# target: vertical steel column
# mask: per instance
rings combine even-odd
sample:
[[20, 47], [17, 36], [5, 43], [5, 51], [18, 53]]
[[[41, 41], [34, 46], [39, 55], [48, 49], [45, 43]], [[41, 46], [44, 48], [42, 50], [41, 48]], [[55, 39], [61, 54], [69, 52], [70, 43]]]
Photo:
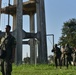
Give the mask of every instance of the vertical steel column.
[[38, 39], [39, 43], [38, 41], [38, 63], [42, 63], [42, 48], [41, 35], [41, 23], [40, 25], [41, 21], [40, 15], [41, 17], [40, 10], [40, 0], [36, 0], [36, 7], [37, 19], [37, 27]]
[[17, 0], [14, 0], [14, 4], [17, 4]]
[[13, 31], [16, 29], [16, 23], [17, 25], [16, 21], [17, 22], [16, 18], [16, 14], [13, 14], [13, 29], [12, 27]]
[[47, 63], [47, 48], [46, 35], [46, 28], [45, 17], [45, 13], [44, 0], [40, 0], [40, 11], [41, 17], [40, 15], [41, 21], [41, 35], [42, 47], [42, 61], [43, 63]]
[[44, 0], [36, 0], [36, 7], [37, 11], [36, 9], [37, 13], [37, 22], [38, 20], [37, 24], [38, 28], [38, 32], [40, 33], [39, 44], [38, 43], [39, 47], [37, 48], [42, 48], [40, 50], [38, 49], [39, 50], [38, 55], [41, 55], [39, 57], [40, 63], [47, 63], [47, 49], [46, 36], [46, 28], [45, 17], [45, 13], [44, 4]]
[[45, 13], [44, 4], [44, 0], [36, 0], [36, 5], [37, 19], [37, 29], [40, 37], [39, 38], [38, 51], [38, 55], [39, 63], [47, 63], [47, 49], [46, 36], [46, 30], [45, 17]]
[[[9, 26], [10, 18], [10, 14], [8, 14], [8, 24]], [[8, 6], [10, 6], [10, 0], [8, 0]]]
[[17, 27], [16, 28], [17, 30], [16, 35], [17, 33], [16, 38], [17, 42], [17, 46], [16, 49], [17, 47], [16, 52], [16, 61], [17, 59], [16, 63], [17, 65], [22, 63], [22, 0], [17, 0], [17, 12], [16, 10], [17, 16], [16, 14], [17, 22]]
[[[30, 62], [31, 64], [35, 64], [35, 38], [31, 38], [33, 39], [30, 39]], [[32, 11], [30, 14], [30, 33], [35, 33], [35, 28], [34, 17], [34, 13]]]
[[2, 0], [0, 0], [0, 26], [1, 24], [1, 10]]
[[[16, 28], [16, 14], [13, 14], [13, 30], [17, 29]], [[13, 4], [15, 4], [13, 5], [17, 4], [17, 0], [14, 0]]]

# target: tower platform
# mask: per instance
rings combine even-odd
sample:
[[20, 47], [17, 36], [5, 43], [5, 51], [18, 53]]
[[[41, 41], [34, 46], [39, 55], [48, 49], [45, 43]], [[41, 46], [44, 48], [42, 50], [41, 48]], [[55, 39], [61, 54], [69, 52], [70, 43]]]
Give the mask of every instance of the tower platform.
[[[31, 13], [29, 12], [34, 12], [35, 14], [36, 10], [36, 5], [35, 1], [26, 1], [28, 2], [23, 2], [23, 15], [29, 15]], [[9, 5], [11, 6], [7, 6], [3, 8], [1, 8], [1, 13], [13, 15], [17, 13], [16, 12], [17, 5]]]

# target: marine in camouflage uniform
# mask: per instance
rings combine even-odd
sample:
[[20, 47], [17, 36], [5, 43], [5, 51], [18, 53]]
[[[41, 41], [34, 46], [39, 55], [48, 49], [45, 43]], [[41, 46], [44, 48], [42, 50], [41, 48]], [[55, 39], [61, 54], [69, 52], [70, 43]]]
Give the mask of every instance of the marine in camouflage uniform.
[[62, 46], [61, 49], [61, 61], [62, 65], [66, 66], [65, 65], [65, 46]]
[[64, 51], [65, 55], [66, 62], [65, 60], [66, 64], [67, 69], [69, 64], [71, 65], [72, 57], [72, 52], [73, 54], [72, 49], [73, 48], [70, 48], [69, 44], [66, 44], [65, 47], [65, 53]]
[[73, 61], [73, 65], [76, 66], [76, 46], [73, 50], [73, 55], [72, 53]]
[[14, 62], [15, 54], [16, 41], [14, 37], [10, 34], [11, 27], [8, 25], [6, 25], [6, 31], [5, 36], [2, 38], [1, 43], [1, 49], [5, 51], [5, 55], [2, 57], [1, 68], [2, 75], [11, 75], [12, 69], [12, 63]]
[[61, 69], [61, 52], [59, 46], [58, 48], [56, 43], [55, 46], [52, 50], [52, 52], [54, 52], [55, 65], [57, 69], [58, 64], [59, 65]]

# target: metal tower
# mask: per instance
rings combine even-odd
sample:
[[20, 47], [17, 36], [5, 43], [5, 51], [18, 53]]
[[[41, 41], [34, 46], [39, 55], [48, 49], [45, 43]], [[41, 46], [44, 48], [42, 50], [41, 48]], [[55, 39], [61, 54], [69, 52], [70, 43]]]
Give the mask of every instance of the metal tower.
[[[13, 29], [12, 33], [15, 37], [17, 41], [16, 54], [16, 60], [15, 60], [17, 64], [21, 64], [22, 62], [22, 44], [26, 44], [30, 45], [30, 60], [31, 64], [34, 64], [35, 62], [35, 48], [36, 40], [34, 39], [37, 39], [38, 43], [38, 63], [47, 63], [47, 50], [46, 35], [46, 30], [45, 15], [45, 11], [44, 0], [31, 0], [24, 2], [21, 1], [23, 0], [12, 0], [14, 1], [13, 4], [14, 5], [7, 6], [4, 8], [2, 8], [0, 9], [1, 13], [8, 14], [12, 15], [13, 19]], [[30, 32], [26, 32], [21, 28], [23, 27], [22, 20], [23, 22], [22, 16], [24, 15], [29, 15], [30, 17]], [[37, 33], [35, 33], [35, 21], [34, 16], [36, 12], [37, 16]], [[29, 38], [29, 41], [22, 41], [22, 39], [26, 39]], [[2, 36], [3, 32], [0, 32], [0, 37]]]

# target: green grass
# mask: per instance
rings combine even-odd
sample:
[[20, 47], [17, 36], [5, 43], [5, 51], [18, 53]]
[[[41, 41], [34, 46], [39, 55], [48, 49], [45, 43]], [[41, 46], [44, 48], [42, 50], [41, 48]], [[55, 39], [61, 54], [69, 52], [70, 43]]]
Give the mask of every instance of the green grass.
[[[22, 64], [24, 65], [18, 65], [20, 66], [13, 65], [13, 68], [12, 75], [76, 75], [76, 67], [72, 66], [69, 66], [68, 70], [66, 67], [62, 67], [62, 68], [61, 70], [58, 66], [58, 69], [54, 68], [56, 67], [52, 65], [44, 65], [46, 64], [38, 65], [34, 66], [36, 65], [28, 65]], [[1, 72], [0, 74], [1, 75]]]

